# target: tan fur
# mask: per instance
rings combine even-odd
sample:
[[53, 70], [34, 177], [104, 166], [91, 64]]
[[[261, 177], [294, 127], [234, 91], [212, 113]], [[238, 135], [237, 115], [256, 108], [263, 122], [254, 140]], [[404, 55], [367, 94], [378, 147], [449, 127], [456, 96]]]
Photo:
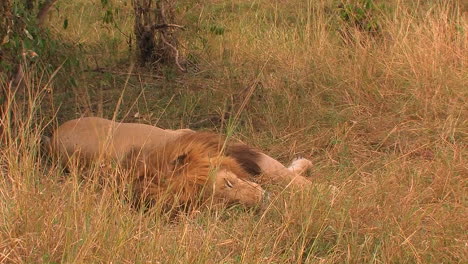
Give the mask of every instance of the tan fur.
[[131, 151], [136, 148], [141, 149], [149, 145], [153, 148], [159, 148], [183, 134], [194, 132], [188, 129], [176, 130], [166, 130], [149, 125], [132, 123], [119, 123], [96, 117], [86, 117], [68, 121], [61, 125], [53, 134], [51, 141], [51, 146], [54, 153], [60, 153], [62, 162], [66, 164], [73, 155], [78, 155], [86, 161], [107, 160], [113, 159], [119, 161]]
[[261, 203], [264, 192], [259, 185], [248, 180], [252, 176], [239, 164], [235, 158], [223, 154], [224, 138], [211, 133], [197, 133], [187, 129], [179, 130], [165, 130], [144, 124], [118, 123], [100, 118], [89, 117], [69, 121], [60, 126], [55, 132], [51, 140], [51, 146], [52, 152], [58, 155], [63, 164], [68, 164], [77, 157], [86, 163], [93, 162], [106, 162], [113, 159], [127, 168], [134, 167], [134, 173], [130, 176], [135, 185], [135, 193], [144, 200], [157, 200], [164, 199], [172, 202], [177, 200], [181, 203], [191, 203], [199, 198], [207, 200], [209, 198], [230, 203], [239, 203], [249, 206], [253, 206]]
[[302, 187], [309, 186], [311, 182], [299, 174], [311, 166], [310, 161], [303, 159], [294, 163], [289, 169], [273, 158], [241, 143], [237, 143], [225, 145], [224, 138], [213, 133], [195, 132], [189, 129], [173, 130], [166, 130], [149, 125], [129, 123], [119, 123], [96, 117], [89, 117], [69, 121], [60, 126], [54, 133], [50, 143], [52, 152], [59, 156], [62, 163], [66, 165], [78, 158], [81, 163], [116, 161], [126, 168], [133, 168], [131, 179], [135, 185], [135, 192], [142, 199], [156, 201], [169, 198], [170, 202], [177, 200], [183, 203], [191, 203], [199, 198], [206, 199], [222, 200], [230, 203], [239, 203], [251, 206], [261, 203], [264, 193], [263, 189], [257, 184], [250, 181], [256, 174], [262, 173], [261, 179], [265, 179], [269, 182]]

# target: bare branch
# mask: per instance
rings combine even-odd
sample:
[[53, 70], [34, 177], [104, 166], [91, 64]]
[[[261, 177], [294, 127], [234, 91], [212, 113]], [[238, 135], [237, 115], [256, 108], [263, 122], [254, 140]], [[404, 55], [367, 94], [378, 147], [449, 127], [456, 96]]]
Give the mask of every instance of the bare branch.
[[152, 26], [151, 25], [151, 30], [156, 30], [168, 28], [172, 27], [174, 28], [178, 28], [184, 30], [185, 28], [185, 27], [180, 25], [174, 24], [156, 24]]
[[187, 70], [180, 65], [179, 60], [179, 51], [171, 44], [166, 40], [164, 35], [165, 34], [161, 33], [161, 40], [174, 51], [175, 55], [175, 62], [179, 69], [183, 72], [187, 72]]
[[167, 24], [167, 21], [165, 13], [164, 4], [165, 3], [161, 3], [164, 1], [161, 1], [159, 6], [160, 10], [160, 15], [164, 24]]

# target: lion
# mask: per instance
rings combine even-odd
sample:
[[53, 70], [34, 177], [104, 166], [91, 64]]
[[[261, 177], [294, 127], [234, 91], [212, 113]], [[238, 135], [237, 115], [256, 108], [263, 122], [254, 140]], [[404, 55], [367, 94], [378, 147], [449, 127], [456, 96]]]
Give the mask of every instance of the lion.
[[278, 161], [256, 149], [239, 142], [229, 143], [220, 135], [208, 132], [198, 132], [188, 129], [171, 130], [138, 123], [121, 123], [97, 117], [85, 117], [65, 122], [54, 131], [49, 144], [49, 151], [56, 155], [64, 166], [68, 165], [76, 158], [84, 164], [113, 161], [130, 171], [129, 176], [134, 188], [135, 196], [144, 201], [157, 201], [163, 199], [182, 204], [186, 204], [202, 200], [207, 200], [232, 204], [240, 204], [250, 207], [259, 206], [267, 200], [267, 193], [255, 180], [260, 175], [269, 181], [302, 187], [310, 185], [311, 181], [300, 175], [312, 165], [308, 159], [297, 159], [287, 168]]

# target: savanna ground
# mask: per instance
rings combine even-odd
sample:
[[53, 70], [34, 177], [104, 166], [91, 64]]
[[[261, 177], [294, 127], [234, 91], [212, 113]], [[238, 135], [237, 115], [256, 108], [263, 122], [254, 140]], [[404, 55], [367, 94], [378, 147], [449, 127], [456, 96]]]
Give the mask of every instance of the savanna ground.
[[[0, 208], [0, 263], [466, 263], [468, 259], [468, 226], [467, 195], [468, 72], [467, 7], [456, 1], [345, 1], [344, 7], [334, 0], [310, 1], [247, 1], [241, 0], [179, 1], [177, 23], [187, 26], [180, 36], [190, 72], [182, 73], [168, 66], [149, 71], [136, 66], [129, 45], [133, 24], [131, 2], [114, 0], [104, 8], [95, 0], [58, 1], [47, 22], [51, 41], [33, 58], [25, 56], [27, 68], [23, 87], [9, 106], [12, 115], [3, 122], [6, 137], [1, 147]], [[49, 159], [40, 156], [40, 135], [48, 135], [57, 124], [83, 115], [95, 115], [120, 120], [153, 124], [166, 128], [187, 128], [209, 130], [229, 134], [259, 148], [286, 163], [299, 156], [311, 159], [315, 165], [309, 176], [316, 186], [300, 194], [277, 186], [265, 186], [274, 196], [266, 209], [259, 212], [233, 208], [205, 210], [173, 219], [156, 209], [145, 212], [133, 209], [112, 185], [83, 179], [74, 171], [66, 175]], [[115, 24], [102, 22], [107, 8], [113, 9]], [[101, 176], [119, 172], [96, 169], [94, 174]], [[7, 88], [7, 79], [1, 79], [2, 88]], [[328, 185], [337, 187], [332, 193]]]

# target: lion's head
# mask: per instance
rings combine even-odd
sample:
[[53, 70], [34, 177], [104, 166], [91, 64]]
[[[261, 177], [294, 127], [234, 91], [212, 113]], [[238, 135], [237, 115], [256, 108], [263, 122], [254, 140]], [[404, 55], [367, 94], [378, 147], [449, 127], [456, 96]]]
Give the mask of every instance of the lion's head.
[[264, 190], [257, 184], [249, 180], [257, 169], [255, 163], [256, 152], [242, 144], [234, 144], [226, 147], [224, 139], [216, 134], [201, 132], [188, 133], [167, 144], [163, 147], [155, 149], [147, 146], [148, 151], [143, 151], [142, 158], [134, 159], [139, 161], [136, 166], [136, 193], [145, 200], [159, 201], [164, 200], [165, 203], [181, 203], [190, 204], [209, 201], [232, 203], [239, 203], [249, 207], [261, 204], [265, 196]]

